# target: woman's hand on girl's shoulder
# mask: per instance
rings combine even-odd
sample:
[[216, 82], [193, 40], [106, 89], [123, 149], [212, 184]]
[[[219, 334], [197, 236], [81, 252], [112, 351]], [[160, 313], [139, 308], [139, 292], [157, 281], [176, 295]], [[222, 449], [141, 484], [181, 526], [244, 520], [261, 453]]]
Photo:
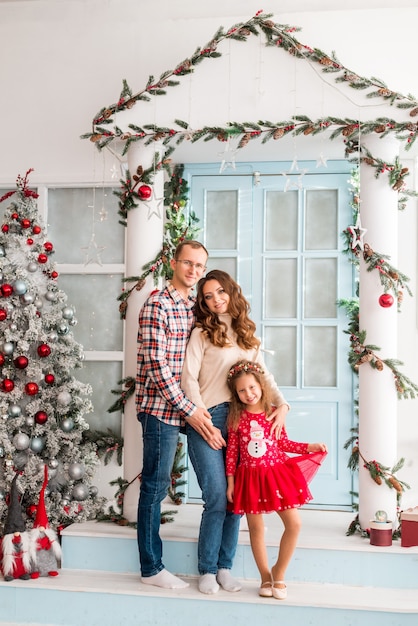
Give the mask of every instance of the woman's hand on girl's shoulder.
[[281, 434], [283, 429], [285, 425], [285, 421], [289, 408], [288, 404], [284, 404], [277, 408], [271, 407], [274, 409], [270, 415], [266, 417], [267, 421], [271, 421], [270, 434], [277, 439], [280, 439]]

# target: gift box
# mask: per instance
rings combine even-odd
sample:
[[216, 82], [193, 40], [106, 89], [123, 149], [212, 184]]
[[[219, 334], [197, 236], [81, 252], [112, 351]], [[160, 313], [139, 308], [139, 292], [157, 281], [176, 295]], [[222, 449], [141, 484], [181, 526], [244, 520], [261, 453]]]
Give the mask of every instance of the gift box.
[[370, 523], [370, 544], [377, 546], [392, 546], [392, 537], [393, 529], [391, 521], [380, 521], [372, 520]]
[[404, 547], [418, 546], [418, 505], [416, 507], [407, 509], [401, 512], [401, 546]]

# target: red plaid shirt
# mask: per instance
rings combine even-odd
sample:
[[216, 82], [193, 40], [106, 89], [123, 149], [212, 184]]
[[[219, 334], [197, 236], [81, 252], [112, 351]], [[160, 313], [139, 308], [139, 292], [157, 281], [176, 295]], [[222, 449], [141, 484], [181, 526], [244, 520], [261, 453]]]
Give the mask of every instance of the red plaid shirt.
[[186, 301], [169, 282], [164, 289], [151, 295], [144, 304], [139, 315], [136, 391], [137, 412], [145, 412], [151, 414], [167, 424], [183, 426], [185, 416], [191, 416], [197, 408], [185, 395], [180, 386], [181, 375], [186, 348], [195, 319], [193, 309], [195, 300], [191, 297]]

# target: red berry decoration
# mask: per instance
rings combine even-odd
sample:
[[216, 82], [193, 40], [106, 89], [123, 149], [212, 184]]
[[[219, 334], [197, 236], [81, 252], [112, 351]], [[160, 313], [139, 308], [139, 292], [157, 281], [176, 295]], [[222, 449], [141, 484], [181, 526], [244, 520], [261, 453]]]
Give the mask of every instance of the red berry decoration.
[[55, 382], [55, 378], [53, 374], [46, 374], [44, 378], [46, 384], [51, 385]]
[[47, 242], [44, 243], [44, 248], [47, 252], [51, 252], [53, 249], [53, 245], [52, 243], [47, 241]]
[[30, 382], [25, 385], [25, 391], [27, 395], [35, 395], [38, 393], [39, 389], [38, 385], [34, 382]]
[[5, 379], [2, 381], [2, 385], [1, 385], [4, 392], [9, 392], [13, 391], [14, 387], [14, 381], [10, 379]]
[[147, 200], [151, 198], [152, 194], [152, 188], [148, 185], [143, 184], [139, 187], [138, 191], [138, 195], [140, 200]]
[[48, 416], [46, 412], [42, 411], [38, 411], [35, 415], [35, 422], [40, 425], [45, 424], [48, 419]]
[[22, 218], [21, 223], [22, 228], [26, 229], [30, 227], [31, 223], [29, 219], [23, 219]]
[[42, 253], [41, 252], [38, 256], [38, 262], [42, 264], [46, 263], [48, 260], [48, 256], [46, 254]]
[[1, 285], [0, 289], [2, 294], [4, 297], [8, 297], [12, 295], [13, 291], [13, 289], [12, 285], [6, 283], [2, 285]]
[[32, 232], [35, 234], [40, 234], [41, 232], [41, 227], [38, 225], [34, 225], [32, 229]]
[[0, 321], [4, 321], [7, 317], [7, 311], [5, 309], [1, 308], [0, 311]]
[[39, 357], [44, 358], [50, 355], [51, 351], [51, 348], [46, 344], [40, 344], [42, 345], [38, 346], [37, 350]]
[[7, 224], [3, 224], [1, 230], [3, 231], [1, 232], [7, 233], [9, 230], [9, 226]]
[[17, 369], [25, 369], [28, 365], [28, 359], [26, 356], [22, 355], [17, 357], [14, 359], [14, 364]]
[[384, 308], [388, 308], [392, 306], [394, 302], [394, 298], [391, 294], [387, 293], [385, 293], [380, 296], [379, 301], [380, 306]]
[[37, 507], [35, 504], [31, 504], [33, 505], [29, 505], [26, 509], [26, 512], [29, 518], [34, 519], [37, 511]]

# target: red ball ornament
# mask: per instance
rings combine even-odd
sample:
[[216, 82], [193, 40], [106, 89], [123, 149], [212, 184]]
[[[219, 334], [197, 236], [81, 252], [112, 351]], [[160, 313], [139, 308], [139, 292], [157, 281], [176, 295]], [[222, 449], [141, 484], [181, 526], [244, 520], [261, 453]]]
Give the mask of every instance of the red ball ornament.
[[46, 254], [42, 253], [41, 252], [38, 256], [38, 262], [42, 264], [46, 263], [48, 260], [48, 258]]
[[5, 309], [1, 308], [0, 311], [0, 321], [4, 321], [7, 317], [7, 311]]
[[40, 425], [41, 425], [45, 424], [48, 419], [48, 416], [46, 412], [42, 411], [38, 411], [35, 415], [35, 422]]
[[13, 291], [13, 289], [12, 285], [6, 283], [2, 285], [1, 285], [0, 289], [2, 294], [4, 297], [8, 297], [12, 295]]
[[9, 230], [9, 226], [7, 224], [3, 224], [1, 230], [3, 231], [1, 232], [7, 233]]
[[394, 302], [394, 298], [391, 294], [387, 293], [383, 293], [379, 298], [379, 302], [380, 306], [384, 308], [388, 308], [392, 306]]
[[29, 505], [26, 509], [26, 512], [29, 518], [34, 519], [37, 511], [37, 507], [35, 504], [31, 504], [33, 505]]
[[37, 350], [39, 357], [44, 358], [50, 355], [51, 351], [51, 348], [46, 344], [40, 344], [42, 345], [38, 346]]
[[26, 356], [22, 355], [17, 357], [14, 359], [14, 364], [17, 369], [25, 369], [28, 365], [28, 359]]
[[25, 390], [26, 394], [32, 396], [32, 395], [36, 395], [38, 393], [39, 389], [38, 385], [34, 382], [28, 382], [25, 386]]
[[26, 229], [30, 227], [31, 223], [29, 219], [22, 219], [20, 223], [21, 223], [22, 228]]
[[46, 374], [44, 378], [46, 384], [51, 385], [55, 382], [55, 378], [53, 374]]
[[56, 279], [58, 276], [59, 275], [58, 272], [54, 271], [52, 271], [51, 274], [51, 278]]
[[34, 242], [32, 238], [28, 238], [27, 240], [27, 244], [29, 245], [32, 245]]
[[19, 216], [18, 215], [15, 211], [13, 214], [12, 212], [11, 218], [15, 220], [17, 220]]
[[52, 243], [47, 241], [47, 242], [44, 243], [44, 248], [47, 252], [51, 252], [53, 249], [53, 245]]
[[2, 366], [5, 362], [5, 357], [3, 353], [0, 353], [0, 366]]
[[14, 387], [14, 381], [10, 379], [7, 378], [3, 380], [1, 385], [3, 391], [8, 393], [9, 392], [13, 391]]
[[41, 232], [41, 227], [38, 225], [34, 225], [32, 229], [32, 232], [35, 234], [40, 234]]
[[152, 188], [148, 185], [143, 184], [139, 187], [138, 191], [138, 195], [140, 200], [147, 200], [151, 198], [152, 194]]

